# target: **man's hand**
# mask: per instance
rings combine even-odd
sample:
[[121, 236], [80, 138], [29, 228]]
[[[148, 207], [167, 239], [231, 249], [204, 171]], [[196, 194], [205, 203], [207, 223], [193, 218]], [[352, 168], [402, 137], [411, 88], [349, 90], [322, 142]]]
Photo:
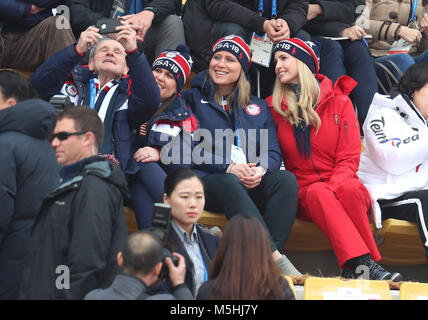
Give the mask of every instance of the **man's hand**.
[[92, 47], [97, 43], [99, 39], [102, 39], [102, 35], [99, 34], [99, 29], [95, 27], [89, 26], [86, 30], [82, 32], [77, 43], [76, 48], [79, 53], [83, 55], [84, 54]]
[[289, 39], [290, 37], [290, 30], [287, 22], [283, 19], [279, 18], [280, 19], [276, 19], [266, 20], [263, 25], [263, 31], [267, 34], [269, 38], [272, 42], [277, 43], [283, 40]]
[[169, 277], [173, 286], [175, 287], [176, 286], [184, 283], [185, 279], [186, 271], [186, 267], [184, 258], [181, 254], [173, 252], [172, 255], [178, 258], [178, 264], [177, 268], [169, 257], [168, 256], [165, 260], [165, 264], [166, 262], [169, 272]]
[[137, 41], [139, 42], [143, 42], [148, 29], [151, 27], [153, 20], [155, 16], [153, 12], [148, 10], [144, 10], [139, 13], [125, 16], [124, 15], [123, 19], [128, 22], [137, 33]]
[[36, 6], [38, 5], [31, 4], [31, 15], [37, 14], [46, 9], [47, 8], [43, 8]]
[[309, 21], [314, 19], [318, 16], [323, 14], [323, 10], [321, 6], [318, 4], [310, 4], [308, 10], [307, 17], [307, 21]]
[[364, 29], [356, 25], [355, 26], [349, 27], [345, 29], [344, 29], [340, 32], [340, 36], [347, 37], [352, 41], [360, 40], [361, 38], [366, 36], [367, 35]]
[[402, 38], [409, 43], [418, 43], [422, 39], [422, 35], [420, 31], [416, 29], [410, 28], [406, 26], [400, 26], [398, 31], [397, 34], [398, 37]]
[[136, 151], [134, 155], [134, 159], [138, 162], [156, 162], [160, 160], [160, 158], [158, 150], [154, 148], [146, 146], [147, 147], [140, 148]]
[[121, 20], [121, 26], [116, 27], [116, 28], [119, 32], [117, 35], [116, 40], [121, 43], [124, 47], [126, 51], [132, 51], [136, 49], [137, 47], [137, 38], [135, 30], [132, 28], [130, 24], [123, 20]]

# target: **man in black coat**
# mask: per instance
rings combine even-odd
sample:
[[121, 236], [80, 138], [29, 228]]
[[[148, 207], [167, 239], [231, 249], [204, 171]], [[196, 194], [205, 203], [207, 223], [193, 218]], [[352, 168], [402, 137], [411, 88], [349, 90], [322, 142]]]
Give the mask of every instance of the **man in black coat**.
[[88, 107], [73, 106], [68, 108], [59, 115], [53, 136], [52, 145], [56, 153], [57, 162], [64, 165], [60, 172], [61, 183], [44, 201], [39, 215], [32, 231], [28, 258], [24, 272], [20, 295], [20, 299], [82, 299], [91, 290], [109, 286], [119, 270], [116, 261], [116, 256], [126, 241], [127, 231], [123, 205], [124, 199], [127, 195], [126, 180], [124, 174], [118, 166], [97, 155], [99, 147], [103, 139], [103, 125], [96, 112]]
[[[70, 17], [72, 29], [77, 38], [79, 34], [90, 26], [95, 25], [97, 21], [101, 19], [122, 17], [136, 29], [140, 48], [147, 55], [150, 65], [165, 49], [174, 49], [180, 44], [185, 43], [184, 33], [182, 21], [179, 17], [181, 8], [177, 6], [177, 0], [67, 0], [66, 2], [70, 9]], [[114, 38], [115, 34], [109, 34], [109, 36]]]
[[54, 108], [49, 104], [41, 100], [28, 100], [31, 96], [30, 86], [27, 80], [21, 75], [12, 71], [2, 70], [0, 74], [0, 232], [0, 299], [17, 299], [21, 281], [25, 258], [29, 244], [31, 229], [40, 209], [43, 200], [59, 183], [59, 167], [56, 161], [54, 152], [48, 141], [48, 137], [55, 126], [56, 116]]

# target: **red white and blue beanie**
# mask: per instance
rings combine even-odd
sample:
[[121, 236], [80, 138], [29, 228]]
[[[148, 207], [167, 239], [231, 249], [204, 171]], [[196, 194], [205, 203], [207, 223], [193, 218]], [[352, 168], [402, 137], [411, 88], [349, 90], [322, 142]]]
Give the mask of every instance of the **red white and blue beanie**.
[[176, 81], [177, 85], [177, 91], [179, 92], [182, 90], [191, 71], [192, 66], [193, 62], [190, 55], [190, 50], [187, 45], [181, 44], [176, 47], [176, 50], [167, 50], [161, 53], [159, 57], [153, 62], [152, 69], [161, 68], [168, 70], [174, 77]]
[[320, 54], [320, 47], [318, 42], [314, 41], [304, 41], [298, 38], [289, 38], [291, 39], [283, 40], [276, 44], [273, 50], [273, 54], [278, 51], [282, 51], [287, 53], [293, 56], [306, 64], [315, 76], [319, 72]]
[[241, 37], [234, 35], [229, 35], [219, 39], [212, 47], [212, 54], [211, 58], [217, 52], [222, 51], [226, 51], [234, 55], [238, 60], [242, 66], [243, 70], [247, 74], [251, 64], [251, 51], [249, 47], [245, 41]]

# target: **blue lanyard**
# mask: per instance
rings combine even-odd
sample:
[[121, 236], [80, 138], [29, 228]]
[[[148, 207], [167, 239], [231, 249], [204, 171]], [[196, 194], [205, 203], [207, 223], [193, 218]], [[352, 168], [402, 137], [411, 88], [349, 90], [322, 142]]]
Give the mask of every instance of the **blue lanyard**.
[[236, 110], [236, 112], [234, 112], [234, 116], [235, 130], [236, 145], [237, 147], [241, 147], [241, 140], [239, 135], [238, 114], [236, 113], [240, 112]]
[[201, 250], [200, 253], [203, 264], [204, 270], [204, 282], [207, 282], [208, 280], [208, 276], [206, 267], [203, 256]]
[[417, 8], [418, 2], [418, 0], [413, 0], [412, 5], [412, 13], [410, 21], [415, 21], [415, 13]]
[[[272, 0], [272, 17], [276, 17], [277, 13], [277, 0]], [[263, 13], [263, 0], [259, 0], [259, 12], [262, 13]]]
[[95, 82], [93, 78], [92, 77], [89, 81], [90, 85], [90, 98], [89, 107], [92, 109], [96, 108], [95, 107], [96, 89]]

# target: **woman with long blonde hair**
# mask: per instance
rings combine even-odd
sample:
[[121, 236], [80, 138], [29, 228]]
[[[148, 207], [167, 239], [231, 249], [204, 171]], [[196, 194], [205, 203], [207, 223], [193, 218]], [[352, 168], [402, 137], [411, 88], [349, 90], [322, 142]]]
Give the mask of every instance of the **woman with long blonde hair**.
[[262, 223], [269, 237], [273, 257], [284, 273], [288, 275], [300, 275], [299, 271], [294, 267], [282, 253], [294, 221], [297, 207], [297, 186], [295, 178], [291, 172], [280, 170], [281, 158], [277, 135], [272, 116], [264, 100], [250, 94], [250, 84], [248, 80], [248, 72], [251, 62], [251, 52], [249, 47], [241, 37], [232, 35], [219, 39], [213, 46], [208, 70], [199, 73], [193, 80], [191, 89], [183, 91], [183, 96], [199, 121], [199, 130], [193, 138], [200, 141], [192, 151], [192, 167], [202, 179], [206, 187], [206, 198], [205, 209], [213, 212], [224, 213], [229, 220], [238, 213], [255, 217]]
[[330, 241], [339, 264], [343, 270], [342, 276], [348, 278], [358, 277], [357, 266], [367, 266], [369, 279], [400, 281], [403, 277], [398, 273], [390, 273], [376, 263], [381, 258], [371, 231], [368, 218], [368, 212], [370, 208], [370, 195], [356, 175], [360, 159], [361, 145], [359, 124], [351, 101], [348, 96], [357, 83], [347, 75], [339, 78], [333, 88], [331, 80], [319, 73], [319, 51], [316, 43], [293, 38], [278, 43], [274, 49], [276, 65], [275, 70], [277, 77], [273, 94], [267, 101], [275, 120], [281, 150], [286, 168], [295, 174], [299, 188], [297, 217], [306, 220], [313, 221]]

